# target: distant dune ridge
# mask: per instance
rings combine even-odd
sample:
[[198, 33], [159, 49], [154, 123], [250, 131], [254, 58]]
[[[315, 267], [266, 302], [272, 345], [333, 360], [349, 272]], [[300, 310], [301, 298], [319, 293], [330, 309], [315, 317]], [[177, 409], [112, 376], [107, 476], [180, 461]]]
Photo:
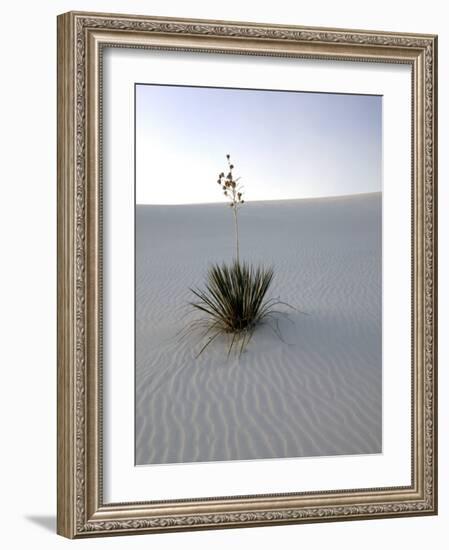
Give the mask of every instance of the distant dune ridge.
[[200, 340], [195, 334], [183, 339], [178, 334], [188, 322], [186, 303], [193, 298], [188, 287], [202, 286], [210, 262], [232, 261], [235, 247], [231, 215], [225, 203], [194, 205], [158, 206], [137, 205], [136, 210], [136, 464], [149, 464], [362, 454], [382, 452], [382, 280], [381, 193], [368, 194], [318, 199], [248, 202], [239, 214], [241, 259], [275, 266], [275, 276], [269, 296], [278, 297], [308, 314], [289, 312], [289, 318], [279, 317], [283, 343], [268, 325], [259, 326], [245, 352], [227, 359], [227, 340], [217, 338], [198, 359]]

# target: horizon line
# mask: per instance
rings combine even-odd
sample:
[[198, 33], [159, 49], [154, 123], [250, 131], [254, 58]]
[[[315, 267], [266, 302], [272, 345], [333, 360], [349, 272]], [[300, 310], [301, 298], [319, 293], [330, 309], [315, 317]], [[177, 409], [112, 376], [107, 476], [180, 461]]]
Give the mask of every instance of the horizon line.
[[[267, 199], [245, 200], [245, 204], [268, 202], [281, 202], [294, 201], [321, 200], [358, 197], [370, 195], [382, 194], [382, 190], [375, 191], [337, 195], [316, 196], [306, 197], [287, 198], [279, 199]], [[203, 202], [181, 203], [135, 203], [135, 206], [191, 206], [214, 205], [226, 205], [230, 201], [216, 201], [214, 202]]]

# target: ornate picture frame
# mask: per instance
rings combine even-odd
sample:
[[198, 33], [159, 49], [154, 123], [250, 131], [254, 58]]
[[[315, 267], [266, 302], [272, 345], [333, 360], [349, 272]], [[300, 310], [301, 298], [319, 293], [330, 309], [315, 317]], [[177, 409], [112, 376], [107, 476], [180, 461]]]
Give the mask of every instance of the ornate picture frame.
[[[58, 449], [58, 533], [68, 538], [330, 521], [428, 515], [437, 514], [437, 37], [433, 35], [299, 27], [295, 26], [74, 12], [58, 16]], [[102, 126], [103, 54], [106, 48], [230, 54], [284, 58], [407, 65], [411, 70], [411, 241], [411, 354], [403, 359], [411, 368], [410, 469], [411, 483], [407, 485], [384, 486], [274, 493], [263, 491], [259, 494], [155, 500], [150, 492], [144, 501], [106, 502], [104, 498], [105, 480], [103, 433], [106, 412], [103, 407], [104, 386], [103, 323], [103, 177]]]

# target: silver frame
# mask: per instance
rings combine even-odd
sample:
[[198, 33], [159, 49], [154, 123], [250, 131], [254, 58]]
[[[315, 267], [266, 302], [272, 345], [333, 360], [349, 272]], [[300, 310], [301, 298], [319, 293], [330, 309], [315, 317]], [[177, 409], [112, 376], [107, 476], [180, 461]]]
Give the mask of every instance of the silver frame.
[[[436, 176], [437, 36], [429, 35], [314, 28], [277, 25], [71, 12], [58, 17], [58, 514], [57, 529], [59, 534], [70, 538], [183, 530], [237, 527], [437, 514], [437, 379], [437, 289]], [[412, 67], [413, 180], [412, 185], [412, 322], [412, 447], [411, 452], [412, 484], [405, 487], [261, 495], [153, 502], [148, 494], [148, 502], [104, 504], [102, 493], [102, 188], [101, 130], [102, 50], [106, 47], [146, 48], [321, 59], [405, 63]]]

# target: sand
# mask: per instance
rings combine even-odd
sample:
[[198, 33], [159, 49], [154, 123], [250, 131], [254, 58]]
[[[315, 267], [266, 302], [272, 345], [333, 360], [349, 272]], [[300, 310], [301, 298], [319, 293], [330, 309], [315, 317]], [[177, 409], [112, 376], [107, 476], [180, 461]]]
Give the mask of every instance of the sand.
[[215, 340], [198, 359], [201, 342], [197, 334], [182, 339], [179, 334], [191, 317], [186, 316], [186, 304], [192, 297], [188, 287], [202, 286], [209, 263], [233, 260], [234, 246], [232, 211], [224, 203], [199, 205], [157, 206], [138, 205], [136, 209], [136, 464], [148, 464], [365, 454], [382, 452], [381, 193], [332, 198], [257, 202], [247, 202], [240, 211], [241, 259], [275, 266], [275, 278], [269, 295], [284, 300], [306, 313], [292, 312], [278, 319], [283, 342], [268, 325], [259, 326], [243, 355], [227, 358], [227, 339]]

